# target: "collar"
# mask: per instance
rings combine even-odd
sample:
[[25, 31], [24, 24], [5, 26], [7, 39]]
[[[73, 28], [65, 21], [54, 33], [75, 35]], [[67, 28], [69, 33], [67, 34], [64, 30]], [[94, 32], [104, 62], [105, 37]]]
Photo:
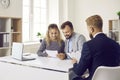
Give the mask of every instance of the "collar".
[[99, 33], [100, 34], [104, 32], [98, 32], [92, 37], [96, 37]]

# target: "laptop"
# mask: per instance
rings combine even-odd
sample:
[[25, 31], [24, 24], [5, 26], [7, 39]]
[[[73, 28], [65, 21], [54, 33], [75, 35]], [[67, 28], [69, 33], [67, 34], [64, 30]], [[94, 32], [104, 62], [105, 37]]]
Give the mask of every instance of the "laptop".
[[12, 49], [12, 57], [18, 60], [25, 61], [30, 60], [34, 60], [35, 58], [35, 57], [28, 55], [24, 56], [26, 55], [23, 55], [24, 45], [23, 43], [13, 42]]

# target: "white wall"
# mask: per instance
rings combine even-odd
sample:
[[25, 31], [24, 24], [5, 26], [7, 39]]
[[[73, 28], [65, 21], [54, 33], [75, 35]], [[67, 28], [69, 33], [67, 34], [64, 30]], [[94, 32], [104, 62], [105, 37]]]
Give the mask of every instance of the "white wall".
[[3, 8], [1, 5], [0, 3], [0, 16], [5, 17], [20, 17], [21, 19], [22, 15], [22, 0], [10, 0], [10, 6], [7, 8]]
[[59, 23], [60, 25], [64, 22], [68, 20], [74, 23], [75, 16], [74, 13], [75, 8], [74, 5], [75, 7], [74, 3], [75, 5], [75, 0], [59, 0]]
[[59, 8], [58, 10], [58, 0], [48, 0], [48, 19], [47, 17], [48, 21], [48, 24], [54, 23], [58, 24], [59, 23], [58, 20], [59, 22], [58, 18], [59, 20], [58, 12]]
[[104, 23], [103, 27], [104, 25], [103, 32], [106, 32], [104, 33], [108, 34], [108, 20], [113, 19], [118, 19], [118, 17], [116, 13], [120, 10], [120, 0], [49, 0], [49, 4], [48, 5], [49, 9], [48, 13], [49, 15], [48, 20], [48, 24], [51, 23], [57, 23], [59, 26], [64, 22], [68, 20], [72, 22], [74, 27], [75, 27], [75, 31], [80, 33], [84, 34], [87, 39], [89, 39], [88, 32], [86, 27], [86, 23], [85, 22], [86, 18], [92, 15], [96, 14], [100, 15], [103, 19], [103, 25]]
[[59, 0], [59, 13], [58, 11], [59, 15], [59, 25], [60, 25], [65, 21], [68, 19], [68, 0]]
[[67, 20], [72, 21], [75, 31], [80, 33], [84, 34], [87, 39], [89, 39], [88, 32], [86, 27], [86, 23], [85, 22], [86, 18], [92, 15], [96, 14], [100, 15], [103, 19], [103, 33], [104, 31], [107, 35], [108, 33], [108, 20], [113, 19], [118, 19], [118, 17], [116, 13], [119, 11], [120, 11], [120, 0], [61, 0], [64, 2], [60, 2], [59, 5], [59, 14], [60, 26], [62, 23], [63, 22]]
[[108, 20], [111, 19], [118, 19], [118, 17], [116, 13], [119, 11], [120, 11], [120, 0], [73, 0], [75, 1], [74, 3], [76, 4], [70, 6], [75, 6], [73, 12], [75, 16], [74, 19], [74, 23], [75, 29], [76, 31], [81, 33], [85, 35], [87, 38], [88, 40], [88, 33], [86, 28], [86, 24], [85, 22], [86, 18], [92, 15], [97, 14], [101, 15], [102, 19], [103, 17], [104, 26], [103, 24], [104, 29], [103, 27], [103, 32], [108, 33]]
[[57, 23], [59, 26], [64, 22], [68, 20], [72, 21], [73, 23], [74, 21], [74, 16], [75, 18], [73, 11], [74, 13], [74, 6], [75, 0], [48, 0], [48, 19], [47, 17], [48, 21], [48, 24], [53, 23]]

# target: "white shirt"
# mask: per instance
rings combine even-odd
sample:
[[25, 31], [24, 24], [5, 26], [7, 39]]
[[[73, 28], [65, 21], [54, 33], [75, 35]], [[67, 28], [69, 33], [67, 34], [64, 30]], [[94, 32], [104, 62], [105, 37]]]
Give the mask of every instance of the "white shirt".
[[102, 33], [104, 32], [97, 32], [93, 37], [95, 38], [97, 35]]

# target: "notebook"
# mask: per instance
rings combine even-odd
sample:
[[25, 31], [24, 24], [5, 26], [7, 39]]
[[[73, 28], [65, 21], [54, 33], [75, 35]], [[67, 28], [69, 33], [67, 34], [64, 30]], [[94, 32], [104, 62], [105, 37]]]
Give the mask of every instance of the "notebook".
[[13, 42], [12, 49], [12, 57], [18, 60], [24, 61], [29, 60], [34, 60], [36, 58], [29, 55], [25, 56], [24, 54], [23, 56], [24, 44], [23, 43]]

